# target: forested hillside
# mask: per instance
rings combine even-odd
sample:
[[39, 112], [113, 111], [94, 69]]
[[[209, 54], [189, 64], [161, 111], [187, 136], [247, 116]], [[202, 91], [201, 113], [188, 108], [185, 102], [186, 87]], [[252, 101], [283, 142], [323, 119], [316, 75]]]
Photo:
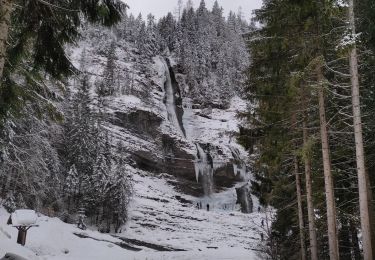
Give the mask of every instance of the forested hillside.
[[179, 7], [180, 17], [175, 17], [171, 12], [157, 22], [152, 14], [143, 19], [141, 15], [135, 18], [132, 14], [126, 15], [118, 28], [119, 37], [135, 44], [142, 55], [150, 58], [167, 50], [172, 53], [178, 66], [178, 73], [184, 74], [182, 89], [183, 95], [193, 98], [195, 102], [214, 105], [232, 97], [239, 90], [244, 78], [243, 72], [247, 66], [249, 57], [242, 34], [249, 32], [251, 28], [241, 13], [236, 14], [231, 11], [226, 19], [222, 8], [216, 0], [212, 10], [208, 10], [203, 0], [196, 10], [192, 7], [192, 3], [187, 3], [186, 7]]

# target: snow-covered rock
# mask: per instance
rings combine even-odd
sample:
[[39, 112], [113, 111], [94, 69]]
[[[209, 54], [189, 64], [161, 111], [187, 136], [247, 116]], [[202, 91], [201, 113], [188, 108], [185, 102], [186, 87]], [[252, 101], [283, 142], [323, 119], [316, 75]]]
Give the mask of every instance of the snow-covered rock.
[[[116, 140], [122, 140], [129, 151], [129, 156], [137, 165], [140, 169], [151, 172], [172, 174], [180, 181], [175, 182], [175, 187], [184, 193], [203, 197], [209, 174], [204, 171], [197, 170], [197, 162], [203, 154], [207, 155], [208, 159], [201, 168], [213, 168], [211, 190], [216, 192], [228, 187], [234, 187], [237, 182], [249, 180], [245, 150], [235, 141], [239, 123], [237, 113], [246, 109], [246, 103], [236, 95], [229, 100], [230, 107], [206, 107], [201, 104], [192, 104], [192, 100], [181, 87], [185, 84], [177, 79], [184, 77], [175, 73], [176, 61], [169, 53], [167, 57], [157, 56], [151, 59], [143, 57], [130, 43], [117, 38], [116, 45], [116, 69], [119, 84], [113, 96], [105, 97], [108, 128]], [[86, 69], [90, 75], [93, 85], [101, 80], [106, 62], [106, 51], [111, 41], [106, 38], [106, 43], [98, 44], [98, 39], [89, 38], [95, 33], [86, 32], [77, 46], [70, 47], [71, 58], [77, 67], [82, 66], [83, 55]], [[108, 32], [109, 38], [114, 36]]]

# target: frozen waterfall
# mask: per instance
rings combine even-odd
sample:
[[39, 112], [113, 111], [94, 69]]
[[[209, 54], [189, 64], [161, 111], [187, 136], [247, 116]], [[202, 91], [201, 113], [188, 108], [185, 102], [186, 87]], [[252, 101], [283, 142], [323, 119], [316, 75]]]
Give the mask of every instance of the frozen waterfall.
[[169, 65], [167, 60], [164, 60], [165, 74], [166, 79], [165, 80], [165, 93], [164, 102], [166, 106], [168, 117], [168, 119], [172, 124], [179, 132], [182, 136], [185, 136], [185, 132], [182, 123], [182, 112], [183, 114], [182, 105], [179, 109], [177, 106], [175, 93], [178, 86], [173, 74], [173, 79], [172, 77]]
[[214, 191], [214, 185], [213, 176], [214, 170], [213, 165], [212, 158], [210, 158], [201, 146], [201, 145], [197, 143], [196, 145], [197, 149], [197, 156], [195, 162], [195, 170], [197, 183], [198, 182], [200, 178], [202, 184], [205, 196], [210, 196]]
[[[201, 183], [205, 196], [211, 197], [214, 193], [214, 172], [221, 167], [226, 166], [221, 159], [215, 160], [211, 155], [209, 148], [209, 144], [205, 145], [198, 142], [197, 138], [199, 135], [199, 129], [195, 129], [195, 125], [191, 123], [196, 116], [194, 113], [193, 104], [192, 106], [193, 100], [187, 97], [183, 100], [179, 86], [174, 72], [171, 66], [168, 58], [161, 58], [162, 65], [164, 66], [165, 79], [164, 86], [164, 102], [166, 109], [168, 120], [172, 126], [178, 133], [182, 137], [195, 144], [196, 150], [194, 164], [196, 179], [197, 182]], [[233, 171], [235, 175], [245, 176], [246, 170], [246, 166], [239, 157], [241, 157], [238, 149], [229, 147], [235, 160], [233, 160]]]

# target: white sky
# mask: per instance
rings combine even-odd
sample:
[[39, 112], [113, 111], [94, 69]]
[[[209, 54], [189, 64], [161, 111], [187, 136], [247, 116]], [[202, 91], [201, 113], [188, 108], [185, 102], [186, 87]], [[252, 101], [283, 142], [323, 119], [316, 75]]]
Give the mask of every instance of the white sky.
[[[129, 11], [135, 15], [142, 13], [143, 17], [145, 18], [147, 14], [151, 13], [155, 15], [156, 18], [159, 18], [165, 15], [169, 12], [173, 13], [177, 5], [178, 0], [121, 0], [128, 4], [130, 8]], [[230, 10], [237, 12], [241, 5], [244, 17], [247, 21], [251, 16], [252, 10], [255, 9], [260, 8], [262, 0], [218, 0], [219, 4], [223, 7], [226, 15], [228, 14]], [[210, 10], [215, 0], [205, 0], [207, 6]], [[193, 0], [195, 9], [199, 6], [200, 0]], [[188, 0], [184, 0], [185, 4]]]

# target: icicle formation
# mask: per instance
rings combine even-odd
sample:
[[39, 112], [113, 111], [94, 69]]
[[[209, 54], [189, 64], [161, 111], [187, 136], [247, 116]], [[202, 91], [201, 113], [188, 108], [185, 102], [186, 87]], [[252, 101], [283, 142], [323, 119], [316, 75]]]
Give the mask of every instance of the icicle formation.
[[238, 163], [234, 162], [233, 165], [233, 171], [235, 176], [237, 176], [239, 174], [240, 177], [244, 178], [246, 174], [246, 165], [241, 159], [240, 153], [237, 148], [231, 147], [230, 147], [234, 160], [240, 162]]
[[199, 178], [200, 176], [202, 182], [204, 193], [205, 196], [209, 196], [213, 193], [214, 189], [213, 173], [214, 171], [212, 159], [208, 157], [206, 152], [204, 150], [200, 145], [201, 144], [196, 144], [197, 150], [197, 157], [195, 161], [195, 168], [196, 178], [197, 182], [199, 182]]

